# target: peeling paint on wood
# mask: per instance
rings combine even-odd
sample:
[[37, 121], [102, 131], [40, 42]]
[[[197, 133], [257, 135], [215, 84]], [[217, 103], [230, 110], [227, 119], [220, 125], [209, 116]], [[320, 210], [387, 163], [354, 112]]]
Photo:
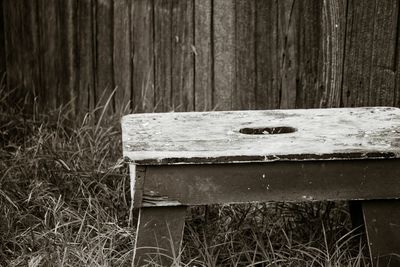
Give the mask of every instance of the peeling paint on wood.
[[[378, 158], [400, 158], [400, 109], [388, 107], [372, 107], [367, 108], [308, 109], [294, 110], [245, 111], [138, 114], [125, 116], [122, 121], [124, 156], [138, 164], [154, 165], [161, 164], [254, 162], [289, 160], [328, 160]], [[240, 128], [292, 127], [297, 131], [292, 133], [274, 134], [240, 134]]]
[[[136, 178], [135, 179], [131, 179], [130, 186], [131, 196], [132, 202], [134, 201], [135, 197], [135, 188]], [[129, 172], [131, 176], [132, 177], [136, 177], [136, 166], [135, 164], [129, 164]]]
[[131, 209], [140, 207], [143, 197], [143, 189], [145, 177], [145, 171], [146, 167], [142, 166], [138, 166], [135, 164], [130, 163], [132, 164], [129, 164], [129, 168], [131, 179], [130, 188], [131, 192], [131, 196], [132, 202]]

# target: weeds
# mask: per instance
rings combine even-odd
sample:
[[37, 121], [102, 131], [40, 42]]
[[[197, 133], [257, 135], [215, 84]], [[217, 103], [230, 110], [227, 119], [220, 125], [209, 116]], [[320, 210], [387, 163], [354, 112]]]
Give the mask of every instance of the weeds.
[[[130, 199], [128, 171], [122, 160], [119, 115], [107, 115], [102, 108], [88, 114], [77, 123], [71, 120], [67, 107], [44, 114], [27, 115], [21, 107], [3, 104], [0, 109], [0, 265], [11, 266], [131, 266], [135, 232], [129, 219]], [[193, 207], [188, 214], [184, 237], [183, 249], [177, 257], [179, 266], [365, 266], [369, 264], [362, 238], [351, 231], [346, 203], [303, 203], [299, 204], [281, 203], [261, 203], [230, 206]], [[6, 98], [4, 90], [0, 90], [1, 99]], [[157, 266], [155, 262], [149, 266]]]

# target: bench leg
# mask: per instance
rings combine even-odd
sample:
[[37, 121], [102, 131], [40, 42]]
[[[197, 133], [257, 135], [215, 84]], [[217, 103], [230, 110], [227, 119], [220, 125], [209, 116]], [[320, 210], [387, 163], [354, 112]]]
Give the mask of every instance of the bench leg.
[[141, 266], [145, 265], [149, 262], [155, 262], [163, 266], [170, 266], [178, 256], [182, 239], [185, 220], [186, 208], [185, 206], [179, 206], [175, 207], [156, 207], [140, 208], [136, 236], [136, 240], [134, 250], [133, 266]]
[[372, 201], [363, 201], [362, 204], [367, 238], [369, 249], [374, 266], [400, 266], [400, 200], [376, 200]]
[[356, 234], [360, 234], [364, 232], [364, 220], [362, 208], [362, 202], [360, 201], [349, 201], [348, 206], [349, 204], [349, 208], [350, 216], [351, 220], [353, 229], [357, 229], [355, 231]]

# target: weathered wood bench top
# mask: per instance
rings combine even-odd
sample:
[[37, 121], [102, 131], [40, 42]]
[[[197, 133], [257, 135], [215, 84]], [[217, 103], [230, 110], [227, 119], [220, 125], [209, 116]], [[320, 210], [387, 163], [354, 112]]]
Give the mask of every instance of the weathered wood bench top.
[[[312, 109], [254, 111], [204, 112], [137, 114], [125, 116], [122, 121], [124, 155], [130, 163], [132, 207], [139, 209], [134, 261], [137, 267], [143, 265], [148, 257], [154, 255], [154, 246], [164, 249], [169, 257], [163, 258], [161, 266], [169, 266], [171, 256], [178, 255], [183, 233], [186, 207], [194, 205], [227, 204], [274, 201], [294, 201], [357, 200], [351, 212], [356, 226], [364, 223], [371, 257], [384, 263], [393, 262], [392, 266], [399, 266], [399, 261], [387, 255], [398, 255], [400, 250], [400, 232], [398, 228], [400, 220], [400, 182], [400, 109], [385, 107], [362, 108]], [[392, 239], [389, 243], [388, 236]]]
[[123, 117], [122, 122], [124, 155], [127, 159], [136, 163], [149, 165], [195, 163], [263, 162], [285, 160], [321, 160], [400, 158], [400, 109], [388, 107], [370, 107], [364, 108], [305, 109], [289, 110], [203, 112], [169, 113], [153, 113], [128, 115]]

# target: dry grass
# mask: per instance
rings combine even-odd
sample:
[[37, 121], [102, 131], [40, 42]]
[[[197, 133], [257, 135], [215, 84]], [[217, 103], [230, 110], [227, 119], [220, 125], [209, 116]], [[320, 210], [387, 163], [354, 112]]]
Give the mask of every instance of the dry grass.
[[[78, 123], [69, 119], [68, 107], [45, 114], [25, 115], [17, 105], [8, 106], [3, 100], [0, 110], [0, 265], [7, 266], [130, 266], [133, 254], [134, 224], [129, 218], [130, 196], [127, 169], [122, 160], [119, 121], [119, 115], [103, 116], [99, 123], [101, 109], [96, 113], [88, 114]], [[180, 266], [368, 266], [369, 262], [362, 238], [351, 231], [348, 211], [345, 203], [303, 203], [299, 204], [269, 203], [226, 206], [194, 207], [188, 214], [184, 237], [183, 248], [179, 256]], [[6, 95], [3, 89], [0, 93], [1, 99]]]

